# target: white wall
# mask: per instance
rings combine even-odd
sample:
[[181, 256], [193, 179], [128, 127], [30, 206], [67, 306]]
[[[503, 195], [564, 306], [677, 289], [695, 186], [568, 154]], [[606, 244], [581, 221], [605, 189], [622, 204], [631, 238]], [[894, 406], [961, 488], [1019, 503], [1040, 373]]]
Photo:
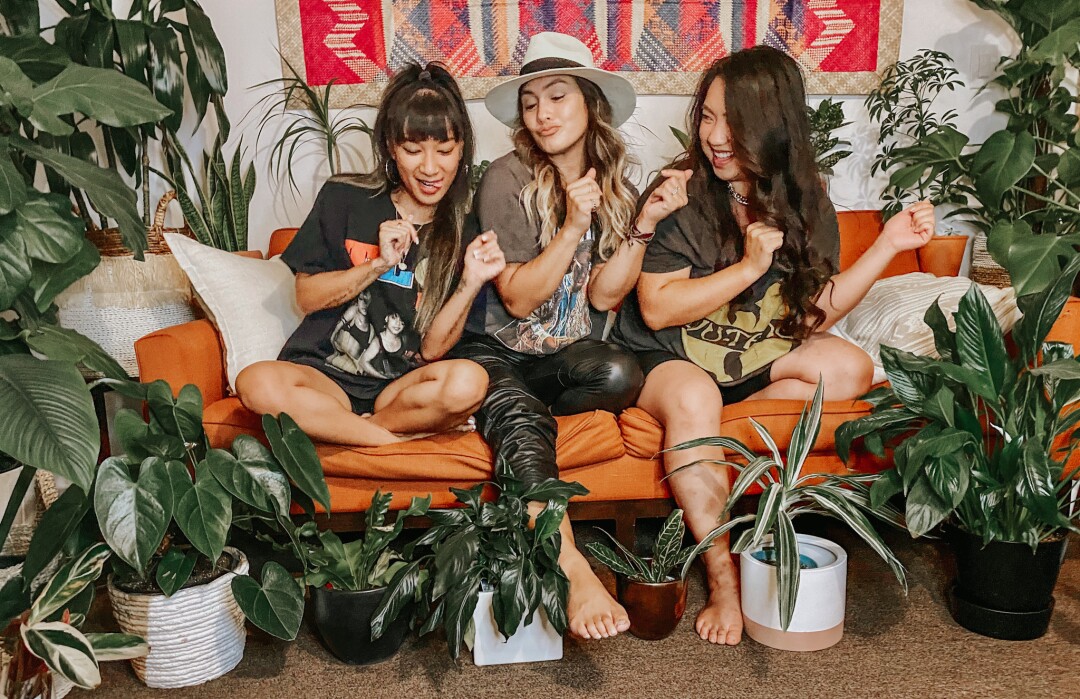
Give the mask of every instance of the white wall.
[[[275, 129], [267, 129], [257, 151], [253, 149], [260, 113], [254, 107], [270, 88], [252, 89], [252, 85], [281, 76], [277, 51], [277, 30], [273, 0], [201, 0], [225, 48], [230, 89], [225, 103], [233, 125], [230, 149], [243, 134], [245, 147], [254, 154], [259, 182], [252, 204], [250, 246], [265, 248], [270, 232], [277, 227], [300, 224], [328, 172], [323, 154], [316, 148], [305, 151], [296, 169], [299, 194], [273, 179], [268, 163]], [[988, 92], [976, 97], [974, 88], [986, 81], [999, 57], [1015, 51], [1015, 36], [995, 14], [981, 10], [967, 0], [906, 0], [901, 43], [901, 58], [909, 57], [924, 47], [949, 52], [968, 87], [940, 97], [940, 109], [955, 108], [959, 112], [958, 127], [977, 142], [1000, 127], [1000, 117], [993, 116], [994, 95]], [[862, 106], [863, 96], [842, 97], [847, 120], [854, 122], [838, 134], [853, 142], [853, 155], [839, 164], [830, 193], [839, 208], [877, 208], [883, 181], [868, 176], [876, 145], [875, 132]], [[642, 164], [642, 178], [677, 153], [678, 147], [667, 126], [684, 122], [689, 97], [663, 96], [641, 96], [634, 118], [623, 128]], [[478, 158], [494, 159], [510, 149], [507, 129], [487, 113], [481, 100], [468, 104], [479, 139]], [[368, 155], [366, 137], [358, 134], [354, 141], [362, 152], [349, 163], [353, 169], [365, 169], [363, 158]], [[188, 139], [189, 146], [202, 147], [206, 131]], [[374, 109], [356, 110], [369, 124], [373, 121]], [[125, 11], [131, 0], [113, 0], [115, 9]]]

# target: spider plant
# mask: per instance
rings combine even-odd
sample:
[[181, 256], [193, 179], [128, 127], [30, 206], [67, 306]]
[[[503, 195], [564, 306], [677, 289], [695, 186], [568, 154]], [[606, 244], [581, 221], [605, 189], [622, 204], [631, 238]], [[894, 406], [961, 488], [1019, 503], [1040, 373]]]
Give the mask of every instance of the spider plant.
[[876, 509], [871, 504], [870, 487], [879, 477], [875, 474], [802, 474], [808, 456], [820, 432], [823, 385], [820, 381], [811, 404], [805, 405], [791, 436], [786, 460], [768, 429], [750, 417], [750, 422], [769, 450], [768, 455], [758, 455], [738, 439], [717, 436], [693, 440], [671, 447], [670, 451], [703, 447], [719, 447], [737, 453], [746, 463], [720, 459], [701, 459], [676, 469], [672, 473], [703, 463], [714, 463], [729, 466], [738, 472], [722, 516], [726, 517], [735, 503], [756, 483], [763, 491], [756, 513], [729, 520], [714, 529], [690, 552], [690, 560], [736, 526], [745, 522], [753, 523], [738, 538], [731, 548], [732, 554], [752, 551], [765, 545], [770, 538], [774, 549], [780, 616], [783, 630], [787, 630], [792, 618], [798, 593], [800, 564], [798, 547], [793, 521], [798, 515], [817, 514], [838, 519], [846, 524], [886, 562], [906, 592], [907, 586], [904, 568], [873, 527], [867, 515], [898, 527], [904, 527], [900, 512], [886, 503]]
[[342, 110], [331, 110], [332, 94], [336, 82], [332, 80], [321, 90], [314, 89], [285, 58], [281, 58], [289, 74], [257, 84], [255, 88], [277, 85], [278, 89], [261, 99], [255, 106], [268, 105], [259, 123], [257, 141], [261, 138], [264, 129], [277, 117], [288, 118], [290, 109], [304, 110], [292, 115], [292, 120], [277, 139], [271, 152], [270, 159], [275, 177], [280, 179], [284, 173], [294, 191], [299, 192], [293, 169], [297, 151], [311, 143], [321, 144], [333, 175], [341, 173], [343, 140], [350, 133], [360, 132], [372, 137], [373, 131], [366, 122], [354, 115], [348, 115]]
[[683, 520], [683, 510], [675, 509], [664, 523], [658, 536], [651, 560], [637, 556], [606, 531], [601, 529], [617, 546], [619, 554], [606, 545], [594, 542], [586, 545], [586, 549], [612, 571], [635, 581], [649, 583], [660, 583], [685, 578], [696, 555], [700, 552], [696, 546], [681, 547], [685, 532], [685, 524]]

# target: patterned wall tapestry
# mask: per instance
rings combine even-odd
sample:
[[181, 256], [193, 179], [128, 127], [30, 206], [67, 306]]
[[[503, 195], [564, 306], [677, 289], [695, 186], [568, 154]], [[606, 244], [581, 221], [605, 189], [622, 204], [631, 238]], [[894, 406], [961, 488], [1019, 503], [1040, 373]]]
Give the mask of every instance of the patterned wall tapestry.
[[516, 74], [529, 37], [539, 31], [558, 31], [579, 37], [590, 47], [599, 66], [625, 73], [641, 94], [691, 94], [699, 74], [713, 59], [748, 46], [765, 43], [789, 52], [806, 68], [808, 91], [813, 94], [864, 94], [877, 85], [880, 71], [897, 59], [904, 0], [602, 0], [596, 3], [577, 0], [276, 0], [280, 44], [283, 55], [312, 85], [323, 85], [336, 78], [335, 106], [376, 103], [387, 76], [406, 61], [442, 60], [459, 79], [467, 98], [481, 98], [502, 76]]

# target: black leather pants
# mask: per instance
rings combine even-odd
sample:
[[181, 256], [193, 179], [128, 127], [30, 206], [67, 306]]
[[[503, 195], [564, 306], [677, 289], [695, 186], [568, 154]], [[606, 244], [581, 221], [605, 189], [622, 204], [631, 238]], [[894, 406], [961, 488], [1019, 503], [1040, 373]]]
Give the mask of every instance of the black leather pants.
[[451, 355], [479, 363], [489, 374], [488, 393], [476, 416], [478, 433], [492, 446], [497, 464], [503, 460], [509, 463], [512, 473], [528, 486], [559, 475], [555, 455], [556, 422], [553, 416], [601, 410], [617, 413], [633, 404], [643, 386], [644, 378], [635, 356], [629, 351], [610, 343], [590, 339], [580, 340], [552, 355], [536, 356], [514, 352], [488, 336], [469, 335], [458, 344]]

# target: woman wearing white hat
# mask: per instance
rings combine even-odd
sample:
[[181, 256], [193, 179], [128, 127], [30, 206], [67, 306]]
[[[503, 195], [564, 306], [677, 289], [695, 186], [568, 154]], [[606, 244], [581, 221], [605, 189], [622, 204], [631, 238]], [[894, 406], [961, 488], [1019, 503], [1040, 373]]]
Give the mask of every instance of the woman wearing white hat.
[[[637, 280], [644, 249], [658, 221], [685, 202], [685, 180], [689, 173], [673, 172], [634, 219], [637, 192], [626, 179], [630, 159], [617, 128], [631, 116], [637, 99], [631, 85], [620, 76], [595, 68], [590, 50], [573, 36], [543, 32], [532, 37], [519, 75], [491, 90], [485, 102], [492, 114], [513, 129], [514, 151], [492, 163], [479, 185], [474, 205], [482, 229], [496, 232], [508, 265], [478, 297], [465, 330], [468, 334], [453, 354], [480, 363], [490, 375], [489, 392], [477, 415], [478, 429], [496, 452], [528, 486], [559, 475], [555, 457], [556, 416], [604, 409], [616, 413], [634, 403], [642, 384], [642, 375], [633, 354], [601, 340], [607, 313], [623, 299]], [[570, 582], [568, 611], [570, 631], [583, 638], [607, 638], [630, 627], [625, 610], [612, 599], [575, 546], [568, 520], [562, 524], [563, 546], [559, 560]]]

